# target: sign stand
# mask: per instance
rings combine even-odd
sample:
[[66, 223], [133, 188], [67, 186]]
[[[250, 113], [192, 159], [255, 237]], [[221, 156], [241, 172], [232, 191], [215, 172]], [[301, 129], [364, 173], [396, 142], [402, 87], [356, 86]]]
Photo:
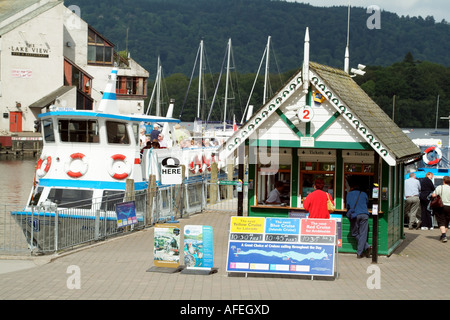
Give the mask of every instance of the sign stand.
[[193, 225], [186, 225], [184, 228], [184, 259], [186, 266], [181, 272], [182, 274], [209, 275], [217, 272], [217, 268], [213, 268], [213, 230], [211, 226]]
[[180, 228], [179, 224], [171, 223], [173, 224], [156, 224], [154, 230], [154, 266], [148, 269], [147, 272], [175, 273], [183, 270], [184, 266], [180, 266], [179, 262], [180, 252]]
[[181, 272], [184, 268], [184, 266], [180, 266], [177, 268], [163, 267], [159, 267], [153, 266], [147, 270], [145, 271], [147, 272], [151, 272], [168, 273], [174, 273]]

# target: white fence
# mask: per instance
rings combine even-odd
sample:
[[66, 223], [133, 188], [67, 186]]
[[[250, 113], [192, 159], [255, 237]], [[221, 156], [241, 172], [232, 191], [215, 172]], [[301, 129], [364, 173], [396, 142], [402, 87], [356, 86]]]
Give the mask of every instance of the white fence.
[[[55, 205], [45, 207], [36, 205], [27, 211], [8, 205], [1, 205], [0, 210], [0, 254], [44, 254], [67, 250], [85, 244], [103, 240], [112, 237], [151, 226], [155, 224], [174, 220], [206, 210], [213, 211], [237, 211], [237, 203], [238, 187], [235, 182], [225, 181], [216, 181], [212, 182], [205, 179], [200, 179], [196, 182], [179, 185], [154, 187], [144, 192], [137, 192], [127, 198], [124, 192], [113, 192], [103, 200], [89, 199], [73, 205], [68, 208], [59, 208]], [[116, 205], [125, 201], [134, 201], [137, 223], [126, 227], [118, 227], [116, 212]], [[242, 190], [244, 194], [244, 210], [246, 210], [247, 189], [245, 185]]]

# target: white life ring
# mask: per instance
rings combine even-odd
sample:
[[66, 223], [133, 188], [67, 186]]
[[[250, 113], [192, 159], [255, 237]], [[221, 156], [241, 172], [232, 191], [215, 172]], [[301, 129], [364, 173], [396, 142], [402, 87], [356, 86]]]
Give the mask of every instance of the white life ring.
[[[121, 154], [114, 154], [116, 155], [112, 155], [109, 159], [109, 164], [107, 169], [109, 173], [114, 179], [121, 180], [126, 179], [130, 174], [132, 169], [132, 165], [129, 162], [126, 156]], [[119, 172], [115, 172], [118, 170], [119, 168]]]
[[[74, 153], [70, 155], [70, 158], [68, 162], [66, 162], [65, 167], [65, 171], [67, 175], [73, 178], [77, 178], [81, 177], [86, 174], [86, 173], [88, 169], [88, 164], [87, 157], [82, 153]], [[81, 169], [78, 171], [72, 171], [71, 168], [72, 163], [77, 160], [80, 160], [82, 163]]]
[[[433, 146], [426, 149], [422, 158], [423, 162], [428, 165], [435, 165], [440, 162], [440, 161], [442, 157], [442, 152], [440, 148], [436, 147]], [[435, 151], [437, 153], [437, 157], [433, 160], [431, 162], [428, 158], [428, 153], [433, 152], [431, 151]]]
[[[46, 154], [41, 154], [40, 158], [37, 163], [36, 168], [36, 174], [40, 177], [41, 177], [45, 176], [48, 172], [51, 166], [52, 158], [49, 156], [44, 155]], [[43, 169], [42, 167], [44, 164], [45, 162], [45, 166]]]

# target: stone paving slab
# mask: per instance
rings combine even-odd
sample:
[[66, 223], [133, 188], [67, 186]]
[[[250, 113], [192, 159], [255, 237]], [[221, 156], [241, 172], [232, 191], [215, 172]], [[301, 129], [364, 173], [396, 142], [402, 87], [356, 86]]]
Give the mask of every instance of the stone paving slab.
[[[450, 289], [441, 282], [450, 279], [450, 243], [441, 243], [438, 239], [440, 230], [405, 230], [406, 237], [402, 244], [390, 257], [380, 256], [377, 264], [373, 264], [371, 259], [357, 259], [355, 254], [339, 253], [338, 258], [339, 278], [314, 277], [276, 275], [250, 274], [226, 274], [226, 257], [230, 219], [234, 212], [205, 212], [179, 221], [182, 228], [188, 224], [208, 225], [213, 227], [214, 235], [214, 265], [218, 272], [208, 275], [200, 275], [176, 273], [147, 272], [153, 265], [153, 227], [68, 253], [49, 257], [36, 257], [42, 262], [34, 262], [14, 271], [4, 269], [0, 274], [0, 300], [7, 300], [142, 300], [205, 300], [228, 301], [248, 300], [257, 302], [272, 300], [405, 300], [420, 299], [445, 300], [450, 299]], [[80, 274], [79, 282], [73, 281], [74, 274]], [[4, 268], [5, 262], [0, 260], [0, 268]]]

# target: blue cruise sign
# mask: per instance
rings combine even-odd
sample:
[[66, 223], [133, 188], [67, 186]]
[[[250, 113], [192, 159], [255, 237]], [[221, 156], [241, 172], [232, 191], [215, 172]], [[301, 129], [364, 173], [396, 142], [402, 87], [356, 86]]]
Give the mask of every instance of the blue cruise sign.
[[303, 275], [310, 275], [333, 276], [335, 265], [336, 225], [336, 221], [331, 219], [268, 218], [242, 217], [232, 217], [231, 222], [227, 263], [227, 272], [292, 274]]

